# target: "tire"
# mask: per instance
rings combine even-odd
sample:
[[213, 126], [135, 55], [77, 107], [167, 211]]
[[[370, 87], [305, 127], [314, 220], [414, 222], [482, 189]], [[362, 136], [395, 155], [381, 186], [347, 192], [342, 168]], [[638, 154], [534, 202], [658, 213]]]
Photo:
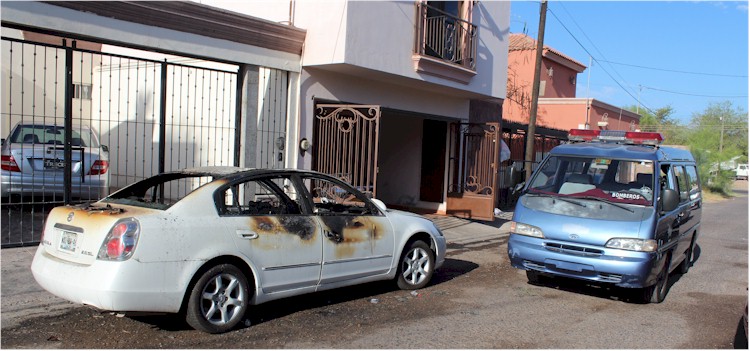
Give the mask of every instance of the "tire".
[[692, 265], [693, 255], [695, 243], [695, 238], [696, 240], [695, 233], [691, 239], [691, 242], [689, 247], [685, 254], [685, 257], [678, 268], [678, 272], [681, 274], [686, 274], [689, 270], [689, 269]]
[[399, 262], [397, 277], [397, 284], [400, 289], [405, 290], [411, 290], [420, 289], [426, 286], [430, 281], [435, 269], [435, 259], [434, 254], [428, 245], [424, 241], [416, 240], [406, 245]]
[[243, 319], [248, 307], [251, 295], [249, 291], [247, 278], [238, 268], [230, 264], [221, 264], [211, 268], [202, 275], [192, 287], [186, 310], [186, 320], [188, 324], [197, 330], [213, 334], [226, 332], [232, 329]]
[[532, 284], [537, 285], [541, 283], [541, 275], [539, 272], [532, 270], [526, 270], [526, 275], [529, 283]]
[[669, 273], [670, 257], [666, 257], [664, 264], [657, 277], [657, 282], [653, 285], [642, 289], [642, 301], [645, 303], [659, 303], [663, 302], [665, 298], [668, 291], [668, 281]]

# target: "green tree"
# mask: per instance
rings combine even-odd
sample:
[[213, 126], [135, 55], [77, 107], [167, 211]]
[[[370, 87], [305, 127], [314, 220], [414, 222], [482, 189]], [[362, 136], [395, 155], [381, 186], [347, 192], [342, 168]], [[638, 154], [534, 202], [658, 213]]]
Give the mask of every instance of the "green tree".
[[641, 116], [639, 124], [640, 131], [653, 131], [662, 133], [665, 139], [665, 144], [676, 145], [681, 145], [685, 143], [687, 139], [684, 127], [680, 125], [676, 119], [672, 118], [674, 110], [670, 105], [653, 110], [648, 110], [643, 108], [637, 109], [635, 105], [623, 107], [633, 112], [638, 111]]
[[727, 194], [733, 172], [721, 172], [720, 164], [737, 157], [739, 161], [747, 162], [748, 156], [748, 121], [747, 112], [729, 102], [711, 103], [703, 112], [693, 114], [689, 128], [688, 143], [693, 154], [700, 163], [699, 168], [700, 176], [705, 187]]

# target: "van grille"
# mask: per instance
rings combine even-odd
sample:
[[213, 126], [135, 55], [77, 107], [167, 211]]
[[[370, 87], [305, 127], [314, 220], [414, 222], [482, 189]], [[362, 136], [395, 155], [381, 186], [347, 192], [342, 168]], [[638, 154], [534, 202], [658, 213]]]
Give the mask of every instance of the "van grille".
[[603, 255], [603, 250], [589, 248], [577, 246], [569, 245], [554, 243], [545, 243], [545, 248], [551, 251], [573, 255], [590, 257], [599, 256]]

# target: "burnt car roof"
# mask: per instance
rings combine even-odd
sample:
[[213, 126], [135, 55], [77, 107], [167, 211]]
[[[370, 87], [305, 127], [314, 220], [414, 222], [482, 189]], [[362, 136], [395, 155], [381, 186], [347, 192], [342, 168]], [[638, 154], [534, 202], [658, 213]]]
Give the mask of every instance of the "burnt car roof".
[[206, 166], [202, 167], [198, 167], [188, 168], [177, 171], [165, 172], [165, 174], [183, 174], [188, 175], [211, 176], [217, 179], [220, 178], [232, 178], [243, 177], [249, 175], [284, 174], [301, 174], [320, 175], [332, 178], [336, 178], [326, 174], [311, 170], [297, 169], [277, 169], [255, 168], [246, 168], [230, 166]]

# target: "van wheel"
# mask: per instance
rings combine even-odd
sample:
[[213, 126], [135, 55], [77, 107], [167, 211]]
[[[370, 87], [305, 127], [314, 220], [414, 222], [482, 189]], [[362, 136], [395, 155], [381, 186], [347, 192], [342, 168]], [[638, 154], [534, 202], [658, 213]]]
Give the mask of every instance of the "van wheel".
[[669, 269], [670, 259], [668, 256], [665, 260], [664, 265], [658, 275], [656, 284], [642, 289], [642, 301], [645, 303], [659, 303], [663, 302], [666, 296], [668, 289], [668, 283]]
[[686, 251], [684, 260], [681, 263], [677, 271], [681, 274], [685, 274], [690, 270], [688, 269], [692, 266], [693, 252], [694, 252], [695, 240], [696, 238], [694, 233], [690, 244], [690, 245], [687, 251]]
[[539, 272], [532, 270], [526, 270], [526, 275], [529, 283], [532, 284], [536, 285], [540, 284], [541, 280], [541, 275]]

